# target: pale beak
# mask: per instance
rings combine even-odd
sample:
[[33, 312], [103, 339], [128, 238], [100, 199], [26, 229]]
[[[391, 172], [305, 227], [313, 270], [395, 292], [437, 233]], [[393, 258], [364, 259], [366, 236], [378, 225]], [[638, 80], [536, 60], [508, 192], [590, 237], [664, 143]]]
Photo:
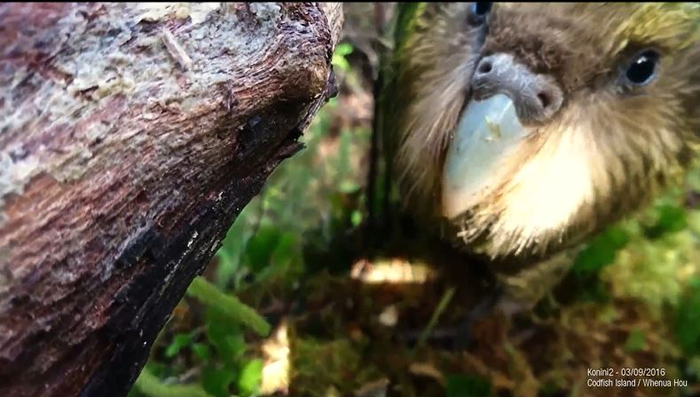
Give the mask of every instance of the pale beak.
[[520, 122], [513, 101], [505, 94], [498, 94], [481, 101], [472, 101], [467, 107], [458, 124], [453, 141], [448, 150], [442, 178], [442, 215], [450, 219], [459, 216], [489, 195], [498, 185], [509, 171], [505, 163], [527, 135], [527, 131]]

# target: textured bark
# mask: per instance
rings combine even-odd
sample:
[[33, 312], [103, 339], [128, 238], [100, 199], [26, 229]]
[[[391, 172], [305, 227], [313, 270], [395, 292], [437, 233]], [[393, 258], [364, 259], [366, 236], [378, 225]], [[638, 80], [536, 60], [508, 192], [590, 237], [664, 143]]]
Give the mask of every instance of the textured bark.
[[150, 4], [0, 3], [0, 296], [0, 396], [125, 396], [147, 359], [152, 342], [195, 275], [201, 272], [213, 255], [235, 217], [260, 188], [268, 174], [284, 159], [301, 148], [297, 140], [316, 112], [334, 90], [330, 60], [343, 18], [339, 4], [299, 3], [266, 3]]

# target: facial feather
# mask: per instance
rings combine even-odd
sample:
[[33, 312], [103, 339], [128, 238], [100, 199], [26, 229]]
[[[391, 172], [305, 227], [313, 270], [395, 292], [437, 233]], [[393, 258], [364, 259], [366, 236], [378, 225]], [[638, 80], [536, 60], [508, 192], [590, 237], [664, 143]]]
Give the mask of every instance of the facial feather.
[[[451, 139], [450, 135], [460, 115], [467, 93], [468, 84], [476, 54], [473, 50], [479, 38], [475, 31], [460, 35], [451, 33], [469, 28], [465, 24], [450, 15], [456, 12], [465, 16], [465, 10], [457, 4], [430, 4], [422, 9], [422, 15], [416, 19], [414, 30], [403, 47], [399, 49], [397, 59], [398, 90], [397, 95], [398, 107], [397, 132], [399, 147], [396, 157], [398, 176], [407, 201], [415, 208], [422, 207], [424, 213], [439, 194], [439, 180], [434, 177], [439, 174], [446, 147]], [[435, 38], [446, 38], [436, 46]]]

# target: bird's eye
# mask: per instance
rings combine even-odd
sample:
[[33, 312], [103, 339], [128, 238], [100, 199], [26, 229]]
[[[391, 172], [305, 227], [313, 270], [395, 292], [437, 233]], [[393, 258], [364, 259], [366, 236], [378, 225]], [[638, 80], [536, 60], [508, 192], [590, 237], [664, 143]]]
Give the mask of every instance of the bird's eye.
[[472, 12], [477, 16], [485, 16], [490, 10], [492, 6], [492, 2], [475, 2], [472, 6]]
[[490, 11], [492, 7], [492, 2], [473, 2], [469, 10], [469, 22], [476, 25], [480, 24], [484, 22], [486, 17]]
[[628, 81], [635, 85], [645, 85], [652, 81], [656, 75], [657, 66], [659, 59], [659, 55], [656, 51], [650, 50], [644, 50], [633, 58], [626, 71], [625, 76]]

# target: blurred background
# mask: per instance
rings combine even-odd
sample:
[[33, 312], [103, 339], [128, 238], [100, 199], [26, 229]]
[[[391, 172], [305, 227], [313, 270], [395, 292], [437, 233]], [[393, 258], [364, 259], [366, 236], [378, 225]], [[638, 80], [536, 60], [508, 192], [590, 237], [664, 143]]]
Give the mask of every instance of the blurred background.
[[[645, 212], [619, 223], [587, 243], [565, 282], [566, 287], [555, 291], [522, 321], [510, 324], [487, 316], [474, 325], [471, 349], [459, 350], [429, 340], [425, 336], [459, 323], [467, 314], [480, 285], [474, 277], [438, 277], [434, 268], [454, 259], [440, 247], [381, 235], [370, 238], [390, 241], [384, 254], [367, 256], [368, 248], [379, 245], [362, 232], [367, 219], [366, 196], [374, 100], [373, 87], [379, 64], [379, 52], [389, 46], [379, 36], [393, 17], [394, 3], [346, 3], [343, 38], [332, 58], [341, 93], [323, 108], [302, 139], [307, 148], [284, 162], [268, 180], [262, 192], [247, 206], [233, 224], [221, 248], [202, 276], [195, 280], [155, 343], [149, 361], [129, 396], [397, 396], [683, 396], [700, 395], [700, 174], [694, 169], [686, 185], [670, 191]], [[588, 368], [616, 368], [664, 368], [666, 378], [687, 380], [687, 387], [643, 388], [588, 388]]]

